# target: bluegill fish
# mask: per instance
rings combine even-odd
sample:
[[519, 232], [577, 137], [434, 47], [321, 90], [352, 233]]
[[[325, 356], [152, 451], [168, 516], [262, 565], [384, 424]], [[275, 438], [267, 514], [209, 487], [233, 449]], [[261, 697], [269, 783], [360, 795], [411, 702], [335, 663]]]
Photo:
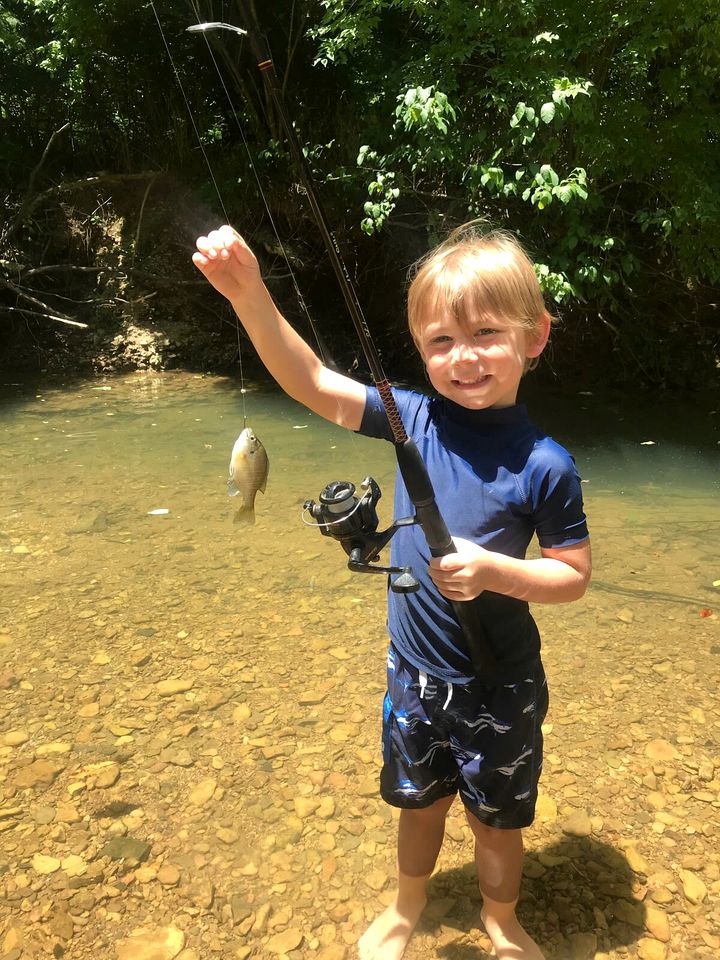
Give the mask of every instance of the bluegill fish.
[[257, 491], [265, 492], [269, 466], [267, 454], [261, 442], [250, 427], [246, 427], [240, 434], [233, 447], [229, 467], [228, 492], [231, 497], [242, 496], [242, 501], [234, 518], [235, 522], [255, 524], [254, 504]]

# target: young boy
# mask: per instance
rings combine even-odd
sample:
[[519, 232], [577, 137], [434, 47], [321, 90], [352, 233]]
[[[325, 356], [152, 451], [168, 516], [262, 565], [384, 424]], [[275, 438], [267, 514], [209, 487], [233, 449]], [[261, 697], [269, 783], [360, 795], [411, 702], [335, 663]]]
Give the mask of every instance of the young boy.
[[[532, 426], [516, 400], [521, 375], [536, 363], [549, 337], [550, 321], [531, 262], [512, 235], [496, 231], [483, 236], [470, 225], [457, 231], [421, 263], [408, 293], [409, 326], [437, 398], [405, 390], [393, 390], [407, 432], [416, 442], [434, 484], [438, 505], [453, 537], [456, 553], [432, 559], [419, 526], [403, 527], [393, 538], [392, 564], [411, 567], [421, 586], [416, 594], [388, 594], [388, 691], [384, 703], [381, 793], [386, 801], [400, 808], [398, 839], [398, 887], [394, 901], [359, 940], [360, 960], [399, 960], [425, 905], [427, 884], [443, 842], [445, 818], [459, 791], [475, 841], [475, 861], [483, 903], [482, 918], [499, 960], [542, 960], [543, 952], [518, 922], [515, 911], [520, 889], [523, 851], [522, 828], [532, 823], [542, 760], [541, 725], [547, 709], [547, 689], [540, 657], [540, 639], [527, 602], [565, 603], [582, 597], [591, 573], [590, 549], [577, 473], [569, 453]], [[225, 226], [198, 240], [193, 260], [214, 287], [230, 301], [272, 376], [289, 395], [332, 422], [367, 435], [392, 439], [378, 392], [327, 368], [278, 312], [261, 278], [256, 258], [232, 227]], [[475, 677], [451, 601], [475, 600], [481, 606], [484, 631], [501, 668], [495, 677]], [[412, 516], [413, 508], [398, 477], [394, 516]], [[541, 557], [526, 561], [526, 549], [534, 533], [539, 538]]]

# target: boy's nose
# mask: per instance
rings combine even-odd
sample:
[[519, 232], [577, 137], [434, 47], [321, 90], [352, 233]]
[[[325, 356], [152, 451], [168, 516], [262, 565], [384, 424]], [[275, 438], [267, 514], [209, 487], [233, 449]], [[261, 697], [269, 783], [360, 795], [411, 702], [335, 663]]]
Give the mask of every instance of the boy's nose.
[[465, 362], [473, 362], [476, 358], [476, 352], [474, 344], [463, 342], [457, 342], [455, 346], [455, 355], [458, 361]]

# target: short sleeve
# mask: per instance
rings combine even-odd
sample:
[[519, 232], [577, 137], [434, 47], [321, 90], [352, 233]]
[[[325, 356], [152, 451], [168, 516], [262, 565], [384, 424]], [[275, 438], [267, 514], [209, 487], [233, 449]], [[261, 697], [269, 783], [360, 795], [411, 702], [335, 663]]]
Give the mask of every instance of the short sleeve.
[[[387, 440], [393, 443], [394, 439], [383, 403], [378, 390], [375, 386], [366, 386], [366, 403], [360, 427], [356, 432], [365, 436]], [[410, 436], [418, 425], [427, 421], [428, 414], [428, 397], [423, 394], [400, 388], [392, 387], [391, 391], [404, 426]]]
[[581, 483], [573, 458], [563, 447], [548, 438], [536, 448], [535, 455], [537, 463], [531, 472], [531, 488], [530, 492], [535, 530], [541, 547], [550, 548], [569, 546], [587, 539], [589, 535], [584, 510]]

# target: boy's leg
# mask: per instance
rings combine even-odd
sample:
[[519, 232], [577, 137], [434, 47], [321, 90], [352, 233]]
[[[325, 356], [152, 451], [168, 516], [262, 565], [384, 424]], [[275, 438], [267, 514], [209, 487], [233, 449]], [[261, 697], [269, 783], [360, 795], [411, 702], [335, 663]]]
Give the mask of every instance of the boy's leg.
[[544, 956], [539, 947], [519, 923], [515, 911], [519, 895], [522, 873], [523, 851], [522, 831], [518, 829], [499, 829], [486, 826], [467, 810], [467, 818], [475, 838], [475, 861], [480, 891], [483, 898], [482, 919], [495, 951], [497, 960], [544, 960]]
[[426, 885], [435, 865], [443, 840], [446, 815], [454, 799], [454, 795], [440, 799], [429, 807], [420, 809], [401, 809], [398, 830], [398, 885], [394, 901], [373, 923], [360, 940], [358, 946], [361, 960], [399, 960], [426, 904]]

